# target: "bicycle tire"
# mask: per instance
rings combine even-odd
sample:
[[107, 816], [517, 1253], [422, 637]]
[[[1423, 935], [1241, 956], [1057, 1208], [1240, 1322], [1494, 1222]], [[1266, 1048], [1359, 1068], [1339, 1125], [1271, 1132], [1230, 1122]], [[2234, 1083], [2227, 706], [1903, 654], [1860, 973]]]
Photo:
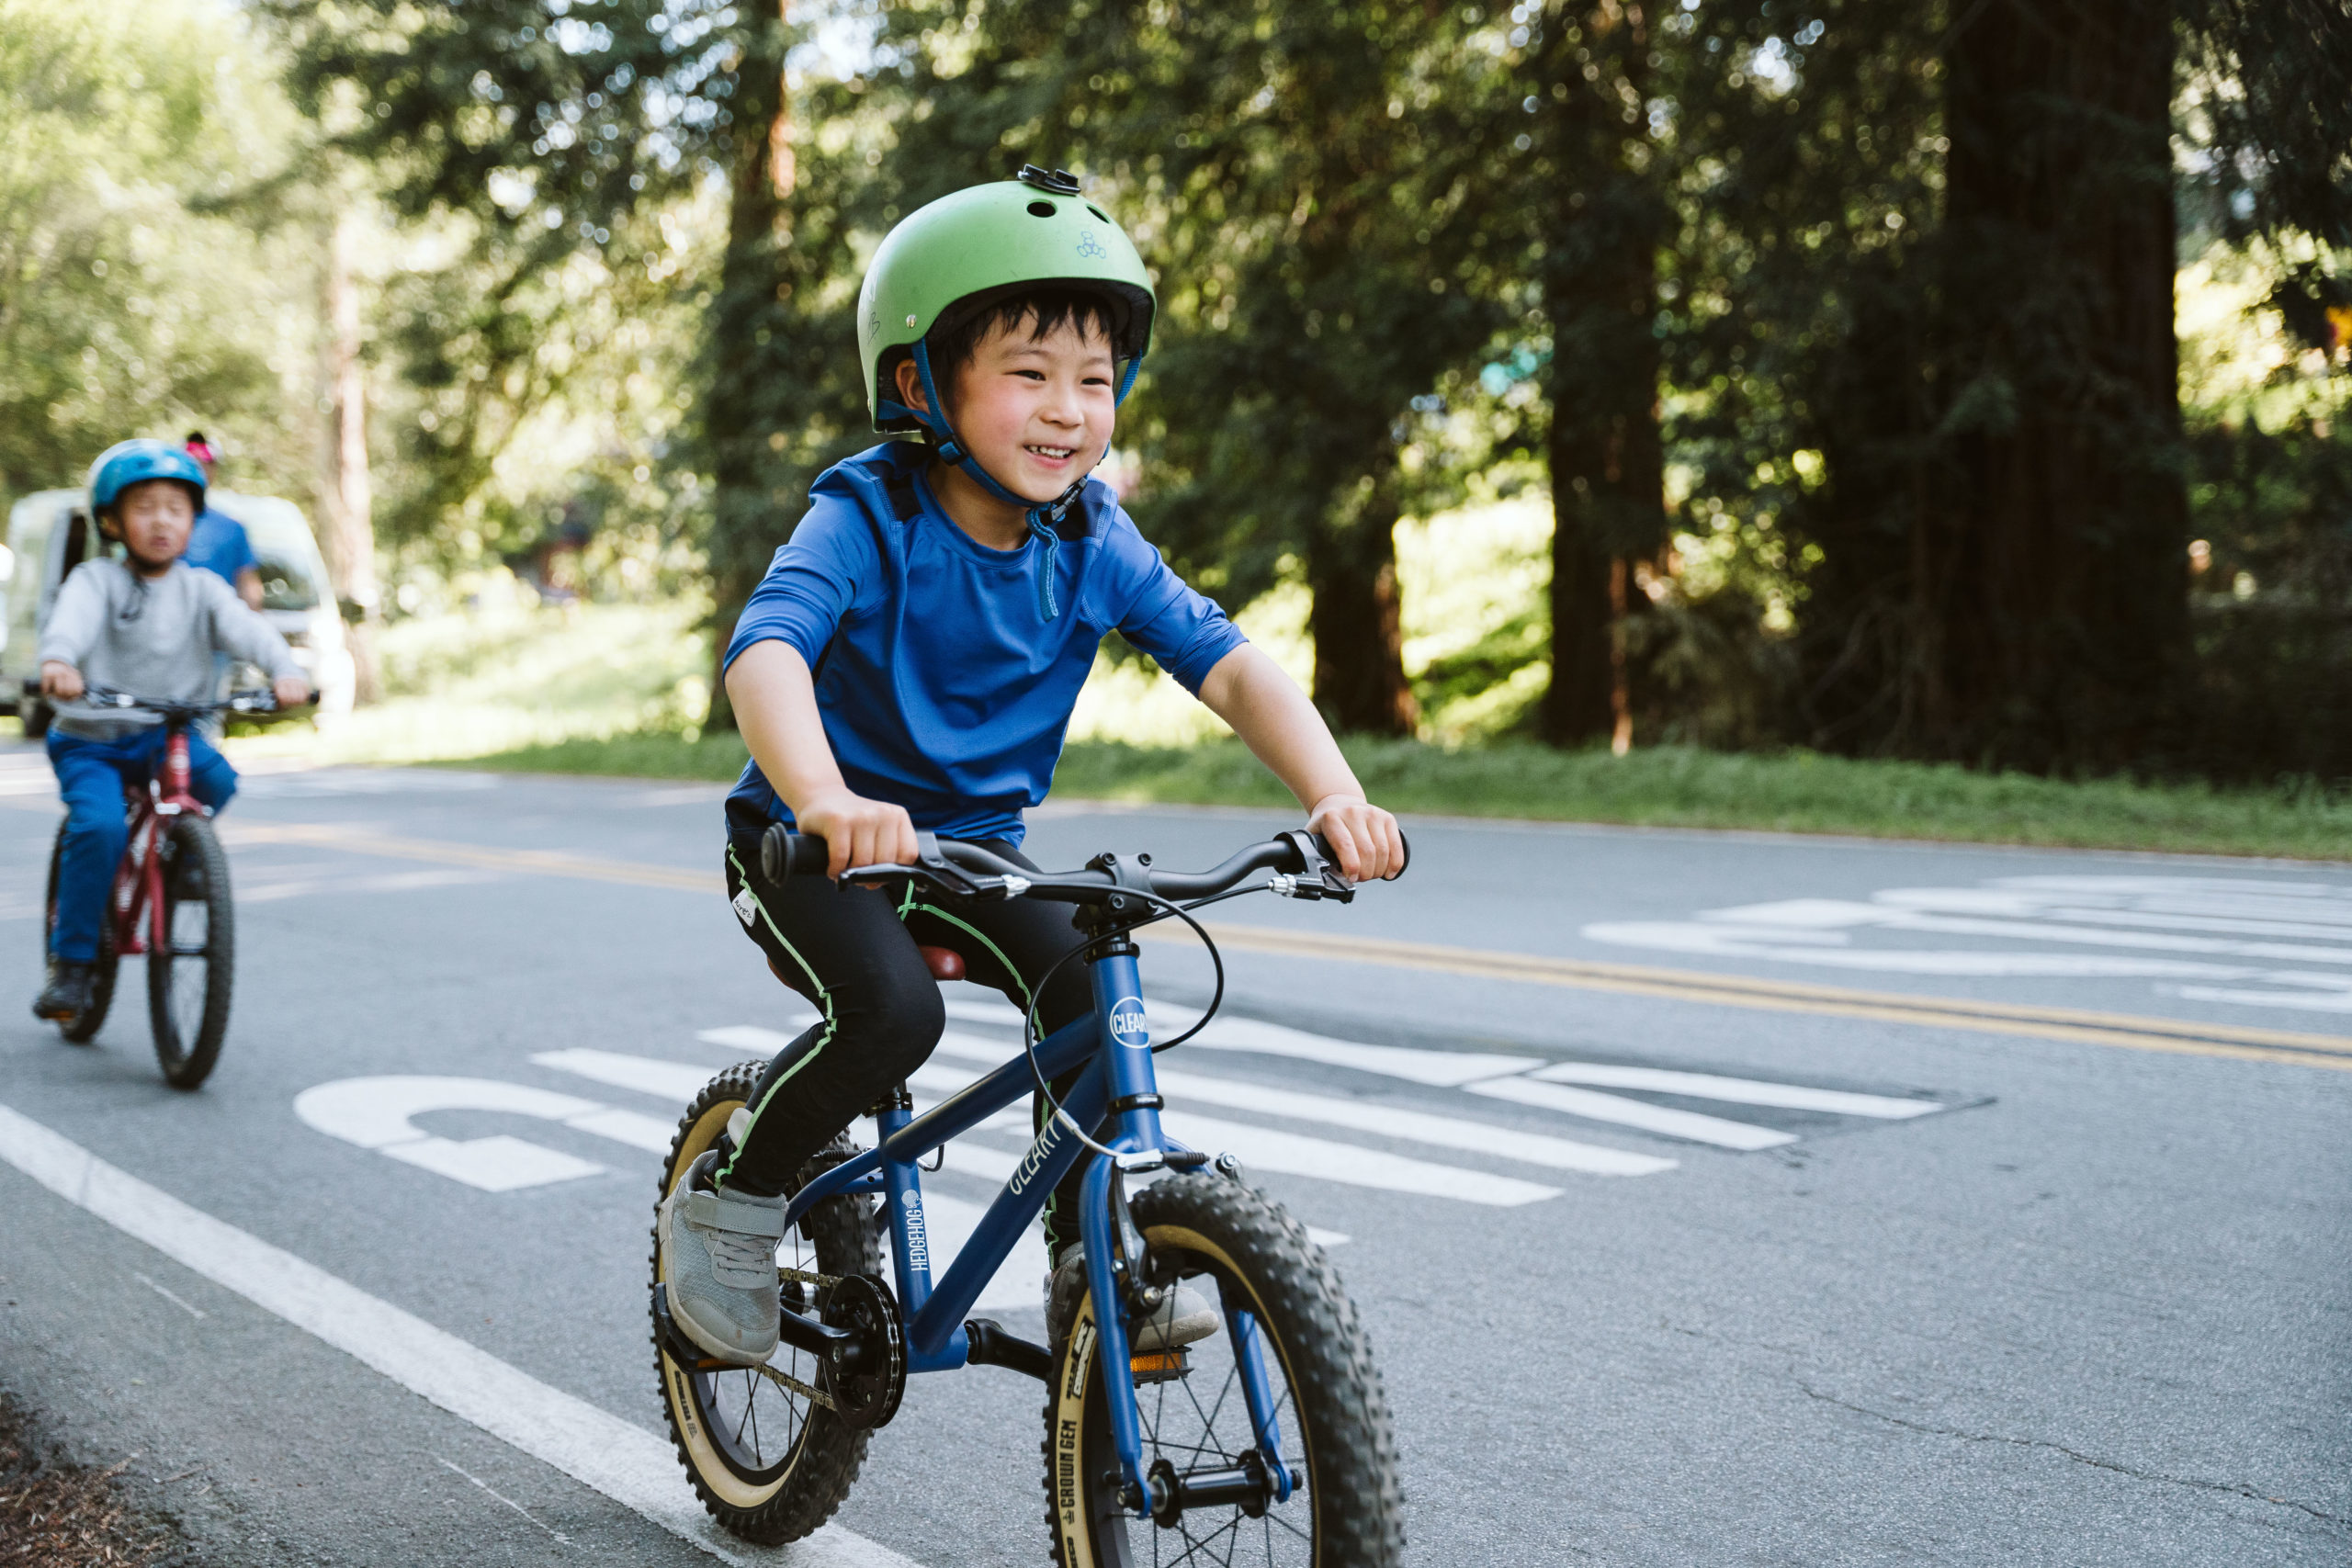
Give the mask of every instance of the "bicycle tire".
[[[111, 908], [101, 923], [99, 951], [93, 968], [92, 1005], [72, 1018], [59, 1021], [61, 1033], [70, 1043], [87, 1043], [96, 1037], [108, 1012], [117, 980], [119, 955], [115, 942]], [[44, 942], [52, 937], [57, 921], [57, 897], [66, 826], [61, 822], [52, 849], [45, 901]]]
[[[1279, 1563], [1315, 1568], [1397, 1568], [1404, 1548], [1398, 1457], [1384, 1389], [1358, 1314], [1325, 1256], [1301, 1225], [1263, 1193], [1222, 1177], [1196, 1174], [1165, 1179], [1134, 1194], [1130, 1212], [1152, 1258], [1155, 1280], [1172, 1269], [1224, 1304], [1250, 1310], [1271, 1344], [1268, 1370], [1283, 1416], [1283, 1458], [1300, 1481], [1290, 1499], [1252, 1517], [1239, 1505], [1186, 1510], [1172, 1527], [1136, 1518], [1121, 1506], [1091, 1292], [1058, 1317], [1042, 1451], [1053, 1561], [1062, 1568], [1133, 1568], [1144, 1562]], [[1216, 1359], [1231, 1357], [1230, 1330], [1186, 1348], [1190, 1371], [1138, 1389], [1146, 1470], [1164, 1457], [1181, 1472], [1210, 1452], [1235, 1461], [1254, 1445], [1236, 1371], [1216, 1372]], [[1195, 1441], [1189, 1427], [1194, 1416], [1204, 1429]], [[1170, 1403], [1171, 1385], [1186, 1397]]]
[[[165, 942], [159, 950], [151, 940], [147, 962], [150, 1020], [157, 1058], [167, 1084], [187, 1091], [199, 1087], [216, 1066], [228, 1024], [234, 979], [234, 917], [226, 857], [208, 820], [185, 814], [170, 818], [157, 847], [164, 859], [163, 888]], [[192, 923], [182, 917], [201, 910], [203, 924], [202, 943], [184, 951], [184, 934]], [[198, 897], [186, 897], [182, 892], [190, 864], [199, 869], [204, 884]]]
[[[675, 1451], [706, 1510], [728, 1532], [755, 1544], [778, 1545], [809, 1535], [836, 1512], [862, 1470], [870, 1434], [846, 1427], [830, 1411], [806, 1404], [743, 1368], [691, 1368], [674, 1359], [656, 1323], [652, 1335], [665, 1418]], [[826, 1275], [880, 1274], [881, 1261], [876, 1221], [865, 1199], [845, 1196], [818, 1204], [786, 1236], [780, 1251], [797, 1268]], [[684, 1114], [663, 1167], [650, 1269], [654, 1283], [662, 1283], [659, 1202], [718, 1139], [734, 1111], [748, 1102], [767, 1064], [752, 1060], [729, 1068], [707, 1083]], [[763, 1399], [787, 1419], [786, 1446], [771, 1461], [753, 1425], [751, 1453], [742, 1449], [743, 1421], [737, 1418], [731, 1440], [726, 1431], [727, 1404], [737, 1378], [742, 1379], [742, 1404], [754, 1417]], [[795, 1189], [858, 1151], [845, 1132], [813, 1156], [796, 1176]], [[806, 1382], [816, 1383], [815, 1359], [781, 1346], [773, 1365]]]

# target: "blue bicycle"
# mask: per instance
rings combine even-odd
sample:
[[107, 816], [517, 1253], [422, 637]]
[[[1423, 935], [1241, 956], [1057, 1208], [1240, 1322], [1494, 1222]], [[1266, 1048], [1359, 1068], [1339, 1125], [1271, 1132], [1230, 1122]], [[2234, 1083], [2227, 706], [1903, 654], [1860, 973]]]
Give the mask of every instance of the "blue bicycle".
[[[861, 1151], [846, 1133], [799, 1172], [778, 1260], [783, 1343], [768, 1365], [747, 1369], [709, 1359], [670, 1324], [657, 1247], [650, 1303], [669, 1428], [697, 1494], [724, 1528], [751, 1541], [779, 1544], [812, 1532], [836, 1511], [861, 1470], [870, 1435], [896, 1414], [909, 1375], [982, 1364], [1008, 1368], [1046, 1382], [1044, 1479], [1055, 1562], [1066, 1568], [1234, 1562], [1322, 1568], [1393, 1568], [1404, 1548], [1397, 1456], [1384, 1390], [1358, 1315], [1320, 1247], [1271, 1197], [1244, 1184], [1236, 1161], [1184, 1147], [1162, 1133], [1153, 1055], [1147, 1029], [1134, 931], [1176, 918], [1208, 940], [1189, 910], [1247, 891], [1347, 902], [1354, 893], [1317, 836], [1295, 831], [1246, 850], [1204, 874], [1156, 871], [1148, 855], [1102, 854], [1081, 871], [1036, 875], [974, 846], [922, 835], [919, 863], [854, 868], [844, 881], [923, 886], [952, 899], [1039, 898], [1074, 905], [1094, 1012], [1040, 1040], [1031, 1018], [1021, 1054], [919, 1117], [903, 1088], [875, 1109], [877, 1146]], [[1078, 1073], [969, 1240], [933, 1282], [918, 1168], [922, 1157], [1072, 1071]], [[967, 1314], [1065, 1173], [1083, 1165], [1083, 1292], [1057, 1290], [1044, 1347]], [[664, 1196], [708, 1149], [725, 1143], [764, 1065], [749, 1061], [714, 1077], [684, 1115], [662, 1175]], [[1136, 1354], [1133, 1334], [1182, 1280], [1220, 1312], [1225, 1332], [1182, 1346]], [[761, 846], [769, 878], [823, 873], [826, 846], [775, 827]], [[881, 1275], [881, 1236], [888, 1235], [895, 1287]]]

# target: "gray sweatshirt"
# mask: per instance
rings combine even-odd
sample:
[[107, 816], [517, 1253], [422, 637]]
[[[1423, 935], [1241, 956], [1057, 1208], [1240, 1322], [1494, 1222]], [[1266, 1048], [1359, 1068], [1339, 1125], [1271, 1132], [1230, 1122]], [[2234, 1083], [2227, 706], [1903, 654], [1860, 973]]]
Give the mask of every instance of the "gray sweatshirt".
[[[117, 560], [98, 559], [78, 565], [61, 587], [40, 637], [38, 660], [64, 662], [79, 670], [85, 682], [163, 702], [204, 702], [217, 692], [214, 653], [222, 651], [266, 670], [273, 679], [304, 674], [282, 637], [220, 577], [177, 561], [160, 578], [141, 578]], [[161, 720], [149, 714], [97, 712], [65, 705], [55, 715], [56, 728], [84, 739], [114, 739]]]

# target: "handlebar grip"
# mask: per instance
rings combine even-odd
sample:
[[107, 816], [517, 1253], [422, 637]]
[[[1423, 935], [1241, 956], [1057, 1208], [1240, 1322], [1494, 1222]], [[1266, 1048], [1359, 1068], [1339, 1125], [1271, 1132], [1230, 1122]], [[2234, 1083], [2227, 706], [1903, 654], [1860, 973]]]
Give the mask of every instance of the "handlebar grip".
[[[1337, 867], [1338, 860], [1333, 847], [1323, 835], [1317, 833], [1312, 836], [1317, 851], [1329, 864]], [[1411, 853], [1409, 840], [1400, 826], [1398, 832], [1399, 840], [1405, 852], [1404, 861], [1397, 866], [1396, 874], [1400, 877], [1409, 866]]]
[[830, 848], [825, 840], [817, 835], [794, 832], [781, 824], [772, 824], [761, 837], [760, 858], [763, 874], [769, 881], [780, 883], [794, 875], [824, 875], [830, 863]]

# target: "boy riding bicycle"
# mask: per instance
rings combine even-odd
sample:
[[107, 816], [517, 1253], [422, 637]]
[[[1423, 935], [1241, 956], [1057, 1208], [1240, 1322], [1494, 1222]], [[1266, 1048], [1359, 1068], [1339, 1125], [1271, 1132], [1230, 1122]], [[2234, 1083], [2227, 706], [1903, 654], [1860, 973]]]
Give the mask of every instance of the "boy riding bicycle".
[[[80, 697], [90, 683], [159, 701], [203, 702], [212, 694], [216, 652], [225, 652], [269, 670], [280, 705], [307, 701], [310, 689], [285, 640], [222, 580], [179, 559], [206, 495], [205, 473], [192, 456], [160, 442], [140, 440], [111, 446], [93, 466], [88, 480], [89, 502], [105, 536], [124, 545], [124, 558], [86, 560], [67, 576], [42, 631], [39, 649], [41, 694], [60, 705]], [[51, 976], [32, 1009], [40, 1019], [71, 1019], [89, 1008], [106, 902], [127, 841], [123, 790], [153, 775], [167, 732], [153, 714], [102, 713], [60, 705], [46, 744], [69, 815], [59, 874]], [[236, 772], [201, 734], [188, 736], [194, 795], [217, 812], [235, 792]]]
[[[876, 432], [899, 437], [834, 466], [811, 489], [812, 504], [752, 596], [727, 650], [725, 681], [752, 757], [729, 801], [725, 874], [734, 910], [774, 973], [822, 1015], [767, 1066], [729, 1150], [714, 1150], [666, 1200], [658, 1227], [671, 1313], [681, 1332], [717, 1359], [756, 1365], [775, 1349], [780, 1311], [774, 1253], [803, 1165], [927, 1059], [944, 1031], [944, 1006], [923, 948], [954, 953], [966, 976], [1035, 1011], [1044, 1033], [1092, 1008], [1082, 966], [1064, 964], [1041, 996], [1031, 988], [1080, 938], [1051, 906], [1016, 899], [983, 904], [762, 874], [758, 837], [776, 821], [825, 840], [832, 879], [853, 866], [915, 862], [918, 829], [976, 842], [1022, 864], [1023, 810], [1044, 800], [1073, 708], [1102, 636], [1117, 630], [1225, 720], [1297, 797], [1351, 878], [1394, 876], [1405, 861], [1396, 819], [1369, 803], [1316, 709], [1290, 678], [1167, 567], [1092, 470], [1109, 447], [1116, 412], [1149, 344], [1156, 303], [1148, 276], [1128, 238], [1062, 175], [1024, 168], [1017, 180], [973, 187], [928, 205], [895, 226], [873, 257], [857, 305], [861, 367]], [[1140, 1349], [1213, 1332], [1216, 1316], [1189, 1289], [1177, 1290], [1137, 1336]], [[1075, 1173], [1045, 1211], [1055, 1278], [1076, 1280]]]

